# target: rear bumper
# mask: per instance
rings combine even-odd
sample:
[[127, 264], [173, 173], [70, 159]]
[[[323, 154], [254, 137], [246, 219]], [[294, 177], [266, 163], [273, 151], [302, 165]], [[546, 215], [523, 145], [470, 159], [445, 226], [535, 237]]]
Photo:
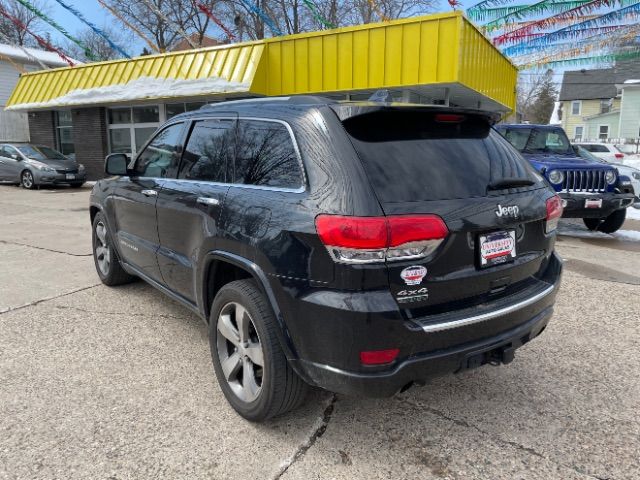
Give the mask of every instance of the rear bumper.
[[513, 358], [515, 350], [542, 333], [551, 317], [554, 308], [550, 305], [522, 325], [486, 340], [463, 345], [453, 348], [417, 355], [402, 362], [389, 371], [369, 374], [343, 371], [329, 366], [300, 361], [301, 367], [316, 385], [331, 391], [349, 395], [376, 397], [387, 397], [414, 383], [421, 383], [431, 378], [451, 373], [457, 373], [491, 363], [509, 363]]
[[[562, 263], [557, 254], [551, 253], [541, 276], [526, 287], [508, 296], [463, 309], [409, 320], [402, 316], [394, 300], [389, 296], [390, 305], [382, 292], [377, 296], [371, 292], [360, 297], [352, 293], [341, 303], [336, 299], [339, 292], [322, 291], [317, 294], [304, 295], [287, 305], [296, 307], [296, 313], [283, 311], [292, 342], [298, 354], [298, 358], [290, 359], [293, 367], [308, 383], [339, 393], [382, 397], [391, 395], [413, 382], [421, 383], [432, 377], [476, 367], [487, 363], [510, 362], [515, 350], [540, 334], [549, 321], [561, 279]], [[400, 354], [393, 364], [381, 366], [364, 366], [360, 364], [360, 351], [380, 350], [398, 347]]]
[[[565, 203], [563, 218], [605, 218], [615, 211], [629, 206], [634, 203], [634, 194], [610, 193], [578, 194], [574, 193], [561, 193], [559, 194]], [[589, 199], [602, 199], [602, 208], [585, 208], [585, 202]]]

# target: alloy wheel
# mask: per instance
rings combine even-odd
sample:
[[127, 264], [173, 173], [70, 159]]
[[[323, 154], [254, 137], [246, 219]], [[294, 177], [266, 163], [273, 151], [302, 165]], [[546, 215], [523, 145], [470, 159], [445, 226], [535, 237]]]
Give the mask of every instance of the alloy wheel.
[[251, 316], [241, 304], [234, 302], [230, 302], [221, 309], [217, 322], [217, 355], [226, 381], [236, 396], [241, 400], [248, 403], [254, 401], [261, 393], [264, 368], [264, 356], [261, 342]]
[[33, 187], [34, 181], [33, 176], [31, 172], [27, 170], [27, 171], [23, 172], [22, 177], [22, 183], [25, 188], [29, 189]]
[[106, 233], [106, 228], [103, 222], [99, 221], [96, 225], [95, 230], [96, 235], [95, 252], [96, 259], [101, 273], [105, 276], [107, 276], [109, 272], [111, 252], [108, 243]]

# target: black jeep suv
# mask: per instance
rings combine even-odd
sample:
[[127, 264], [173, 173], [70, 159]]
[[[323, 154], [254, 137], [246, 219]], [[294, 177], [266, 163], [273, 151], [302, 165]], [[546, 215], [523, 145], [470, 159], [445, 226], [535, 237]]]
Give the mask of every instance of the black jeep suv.
[[515, 349], [542, 333], [550, 318], [561, 275], [561, 262], [554, 250], [557, 222], [563, 211], [559, 197], [521, 155], [492, 128], [493, 118], [485, 112], [438, 107], [359, 102], [335, 102], [310, 96], [227, 102], [175, 117], [162, 126], [130, 164], [122, 153], [106, 157], [106, 172], [112, 176], [96, 183], [91, 198], [94, 258], [98, 274], [106, 285], [117, 285], [139, 276], [207, 320], [213, 363], [221, 389], [234, 408], [248, 420], [262, 420], [294, 408], [302, 401], [308, 384], [343, 393], [388, 396], [435, 375], [512, 361]]

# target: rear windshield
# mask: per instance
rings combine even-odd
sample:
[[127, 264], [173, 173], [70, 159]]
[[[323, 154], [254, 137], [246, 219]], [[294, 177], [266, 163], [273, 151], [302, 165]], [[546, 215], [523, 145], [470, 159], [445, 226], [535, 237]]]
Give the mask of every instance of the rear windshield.
[[525, 159], [492, 128], [485, 118], [474, 115], [453, 115], [449, 113], [389, 110], [383, 110], [352, 117], [343, 122], [376, 193], [382, 202], [394, 202], [440, 200], [486, 196], [490, 183], [506, 178], [528, 179], [536, 183], [540, 180]]

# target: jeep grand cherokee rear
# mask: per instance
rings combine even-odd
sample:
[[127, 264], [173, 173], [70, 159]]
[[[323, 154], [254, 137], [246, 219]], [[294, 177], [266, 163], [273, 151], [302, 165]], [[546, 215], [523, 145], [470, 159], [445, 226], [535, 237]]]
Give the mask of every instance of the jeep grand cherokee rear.
[[108, 286], [124, 282], [136, 274], [200, 314], [208, 322], [212, 360], [223, 393], [237, 411], [250, 420], [260, 420], [282, 413], [301, 403], [307, 383], [340, 393], [386, 396], [436, 375], [512, 360], [516, 349], [542, 332], [550, 318], [561, 275], [561, 262], [554, 251], [557, 222], [562, 213], [561, 200], [537, 172], [492, 127], [490, 114], [445, 108], [364, 103], [336, 103], [320, 98], [296, 97], [288, 99], [230, 102], [171, 118], [128, 167], [122, 155], [107, 158], [107, 173], [115, 176], [98, 182], [92, 192], [93, 243], [98, 274]]

